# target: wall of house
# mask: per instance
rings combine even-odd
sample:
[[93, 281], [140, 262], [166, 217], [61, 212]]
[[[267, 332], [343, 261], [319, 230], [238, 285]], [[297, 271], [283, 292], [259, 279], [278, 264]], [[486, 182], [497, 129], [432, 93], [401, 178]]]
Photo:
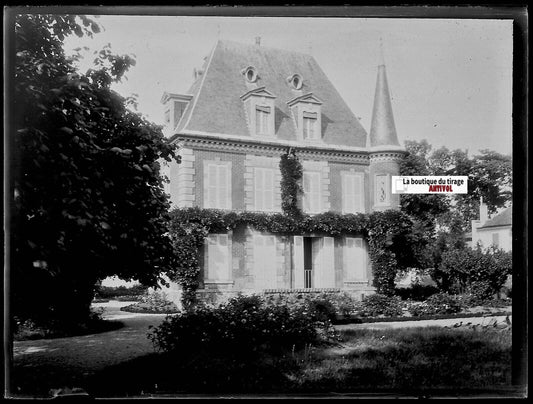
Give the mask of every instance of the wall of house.
[[[400, 194], [392, 194], [391, 189], [391, 177], [399, 175], [399, 160], [388, 158], [371, 158], [371, 162], [369, 168], [370, 185], [369, 190], [369, 199], [372, 210], [379, 211], [390, 209], [398, 209], [400, 205]], [[390, 203], [385, 206], [378, 206], [375, 199], [376, 193], [375, 176], [381, 174], [387, 174], [389, 177], [389, 191]]]
[[479, 240], [483, 248], [489, 248], [493, 243], [493, 238], [496, 234], [498, 238], [498, 243], [497, 247], [504, 249], [506, 251], [512, 251], [512, 232], [511, 228], [506, 226], [507, 227], [498, 227], [483, 229], [478, 229], [472, 236], [472, 244], [474, 248], [477, 244]]

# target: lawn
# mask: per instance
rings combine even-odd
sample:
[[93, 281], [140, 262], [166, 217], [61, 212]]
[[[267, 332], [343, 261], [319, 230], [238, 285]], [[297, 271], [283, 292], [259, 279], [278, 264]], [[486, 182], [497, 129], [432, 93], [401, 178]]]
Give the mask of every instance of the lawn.
[[414, 328], [391, 330], [346, 330], [341, 332], [338, 342], [315, 346], [308, 346], [301, 350], [274, 354], [260, 353], [244, 356], [237, 353], [223, 355], [215, 348], [202, 352], [188, 352], [186, 347], [178, 354], [153, 353], [103, 370], [88, 380], [87, 391], [93, 396], [136, 396], [143, 395], [211, 393], [260, 394], [275, 393], [282, 394], [325, 393], [412, 392], [416, 394], [431, 391], [452, 391], [456, 393], [478, 390], [506, 389], [511, 385], [511, 327], [504, 327]]

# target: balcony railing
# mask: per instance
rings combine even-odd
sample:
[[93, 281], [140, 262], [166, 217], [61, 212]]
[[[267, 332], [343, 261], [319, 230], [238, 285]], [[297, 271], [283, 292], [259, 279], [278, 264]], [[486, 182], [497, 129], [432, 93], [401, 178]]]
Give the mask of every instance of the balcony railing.
[[304, 288], [312, 288], [312, 269], [305, 269], [304, 272]]

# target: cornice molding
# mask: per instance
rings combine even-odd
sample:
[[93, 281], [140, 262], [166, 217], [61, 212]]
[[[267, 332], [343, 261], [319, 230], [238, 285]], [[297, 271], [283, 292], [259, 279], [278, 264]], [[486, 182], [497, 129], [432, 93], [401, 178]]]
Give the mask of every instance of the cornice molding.
[[368, 152], [364, 151], [346, 151], [324, 148], [320, 148], [315, 145], [287, 145], [282, 143], [278, 144], [274, 142], [259, 142], [254, 139], [218, 139], [215, 137], [206, 137], [195, 135], [179, 134], [175, 137], [174, 142], [178, 142], [180, 146], [186, 148], [229, 152], [245, 154], [253, 153], [268, 156], [280, 156], [286, 152], [289, 147], [297, 151], [299, 156], [310, 159], [326, 160], [332, 162], [344, 162], [368, 165], [370, 161]]

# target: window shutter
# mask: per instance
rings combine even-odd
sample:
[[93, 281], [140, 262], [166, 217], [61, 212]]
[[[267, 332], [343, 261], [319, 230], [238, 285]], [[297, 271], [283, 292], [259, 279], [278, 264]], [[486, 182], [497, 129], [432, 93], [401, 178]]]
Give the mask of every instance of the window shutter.
[[358, 238], [355, 241], [355, 280], [366, 280], [366, 254], [364, 248], [362, 239]]
[[217, 207], [223, 209], [228, 207], [227, 194], [226, 196], [228, 185], [229, 187], [228, 180], [228, 170], [227, 166], [223, 165], [218, 165], [218, 173], [217, 196], [217, 203], [218, 201]]
[[321, 241], [321, 259], [320, 263], [321, 269], [320, 268], [321, 276], [321, 285], [318, 287], [327, 288], [335, 288], [335, 279], [334, 256], [334, 239], [331, 237], [324, 237]]
[[311, 200], [310, 194], [310, 190], [311, 186], [310, 182], [311, 182], [310, 174], [308, 173], [304, 173], [303, 178], [303, 193], [304, 191], [303, 206], [304, 212], [309, 212], [310, 208], [310, 198]]
[[272, 260], [276, 253], [275, 248], [275, 240], [273, 236], [254, 235], [254, 269], [255, 278], [254, 282], [257, 289], [264, 289], [275, 288], [277, 285], [277, 269], [275, 264], [275, 260]]
[[363, 179], [362, 175], [354, 175], [354, 193], [353, 191], [354, 199], [353, 197], [354, 203], [354, 212], [364, 212], [363, 188]]
[[264, 194], [263, 192], [264, 198], [264, 209], [268, 211], [272, 211], [274, 202], [274, 174], [273, 170], [269, 169], [264, 171]]
[[313, 212], [319, 212], [320, 210], [320, 173], [313, 173], [311, 184], [312, 188], [312, 208]]
[[294, 236], [293, 241], [293, 262], [294, 266], [293, 270], [294, 282], [294, 287], [298, 289], [304, 288], [304, 245], [302, 236]]
[[217, 203], [217, 166], [213, 164], [208, 164], [207, 187], [207, 205], [210, 209], [216, 207]]
[[263, 210], [263, 189], [264, 185], [263, 176], [263, 170], [259, 169], [260, 168], [255, 168], [254, 173], [254, 200], [255, 210]]

